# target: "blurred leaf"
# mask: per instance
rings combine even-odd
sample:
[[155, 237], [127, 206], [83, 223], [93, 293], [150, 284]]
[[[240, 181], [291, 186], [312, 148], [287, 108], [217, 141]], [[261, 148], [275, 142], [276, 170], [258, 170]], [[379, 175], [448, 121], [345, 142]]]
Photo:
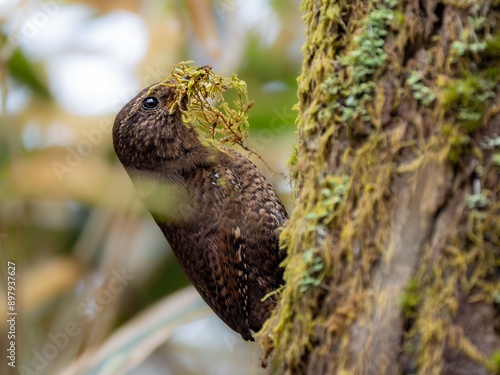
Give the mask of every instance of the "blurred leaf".
[[158, 302], [124, 325], [99, 347], [94, 350], [87, 351], [82, 357], [77, 359], [72, 365], [59, 373], [59, 375], [71, 375], [90, 374], [99, 375], [124, 374], [129, 369], [144, 361], [153, 351], [170, 337], [175, 329], [184, 324], [210, 314], [209, 308], [201, 299], [193, 287], [188, 287]]
[[45, 99], [49, 99], [51, 96], [49, 89], [42, 80], [37, 69], [33, 64], [26, 56], [20, 48], [16, 48], [7, 62], [7, 67], [12, 77], [16, 79], [19, 82], [26, 85], [34, 92]]

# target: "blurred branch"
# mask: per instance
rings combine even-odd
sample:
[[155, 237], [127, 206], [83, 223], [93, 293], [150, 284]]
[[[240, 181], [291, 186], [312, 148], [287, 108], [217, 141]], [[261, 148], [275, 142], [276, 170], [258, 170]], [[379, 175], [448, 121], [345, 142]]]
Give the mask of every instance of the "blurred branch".
[[110, 369], [99, 373], [103, 375], [108, 374], [124, 373], [135, 365], [142, 362], [146, 358], [160, 345], [164, 343], [171, 335], [175, 329], [184, 324], [206, 315], [209, 313], [208, 307], [204, 304], [199, 296], [192, 287], [188, 287], [176, 293], [165, 298], [140, 314], [117, 331], [105, 342], [94, 350], [89, 350], [72, 364], [58, 374], [61, 375], [74, 375], [92, 373], [98, 369]]
[[220, 55], [220, 36], [217, 29], [215, 17], [215, 13], [210, 0], [186, 0], [188, 12], [191, 18], [191, 23], [195, 35], [200, 44], [205, 48], [207, 52], [213, 59], [217, 59]]

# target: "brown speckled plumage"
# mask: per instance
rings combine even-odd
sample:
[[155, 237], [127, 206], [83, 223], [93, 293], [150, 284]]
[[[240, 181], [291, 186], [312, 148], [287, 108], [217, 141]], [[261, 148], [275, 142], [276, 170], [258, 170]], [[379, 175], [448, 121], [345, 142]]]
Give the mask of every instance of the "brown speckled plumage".
[[263, 297], [280, 286], [283, 272], [279, 265], [286, 255], [278, 246], [278, 230], [286, 221], [287, 215], [282, 203], [267, 180], [249, 160], [234, 150], [202, 145], [196, 131], [188, 124], [184, 124], [178, 111], [170, 115], [166, 105], [172, 89], [162, 86], [155, 86], [148, 95], [149, 88], [143, 90], [118, 113], [113, 126], [113, 140], [116, 153], [132, 179], [137, 190], [170, 244], [179, 262], [202, 297], [223, 321], [246, 340], [253, 340], [251, 331], [258, 331], [276, 303], [274, 296], [262, 301]]

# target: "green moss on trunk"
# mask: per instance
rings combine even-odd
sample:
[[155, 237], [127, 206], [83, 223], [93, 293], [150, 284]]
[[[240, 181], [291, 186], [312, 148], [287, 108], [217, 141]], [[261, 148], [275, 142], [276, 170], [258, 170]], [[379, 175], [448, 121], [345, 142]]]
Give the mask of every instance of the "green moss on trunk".
[[[287, 251], [285, 282], [279, 306], [261, 332], [261, 344], [281, 373], [391, 373], [411, 370], [423, 374], [452, 373], [453, 366], [471, 373], [498, 371], [498, 353], [491, 348], [500, 347], [500, 338], [487, 318], [499, 303], [500, 207], [500, 169], [496, 161], [500, 147], [493, 141], [500, 131], [498, 24], [500, 11], [488, 2], [391, 1], [381, 0], [347, 2], [307, 0], [302, 4], [307, 30], [302, 74], [299, 78], [298, 152], [291, 160], [292, 176], [296, 176], [297, 206], [280, 238]], [[476, 315], [482, 320], [477, 333], [467, 321]]]

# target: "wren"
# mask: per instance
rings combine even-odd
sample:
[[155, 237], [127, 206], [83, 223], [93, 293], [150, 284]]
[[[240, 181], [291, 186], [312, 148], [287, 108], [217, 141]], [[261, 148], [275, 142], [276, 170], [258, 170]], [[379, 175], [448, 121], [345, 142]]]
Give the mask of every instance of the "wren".
[[271, 185], [251, 161], [232, 149], [202, 141], [193, 124], [185, 123], [180, 110], [170, 111], [168, 104], [174, 91], [171, 87], [155, 84], [143, 90], [120, 110], [113, 124], [113, 142], [116, 154], [131, 178], [138, 193], [166, 238], [179, 262], [190, 280], [204, 300], [219, 317], [245, 340], [253, 341], [252, 332], [258, 332], [276, 304], [276, 295], [265, 296], [279, 288], [283, 281], [283, 270], [280, 265], [286, 255], [279, 245], [279, 230], [287, 220], [287, 213], [281, 201]]

